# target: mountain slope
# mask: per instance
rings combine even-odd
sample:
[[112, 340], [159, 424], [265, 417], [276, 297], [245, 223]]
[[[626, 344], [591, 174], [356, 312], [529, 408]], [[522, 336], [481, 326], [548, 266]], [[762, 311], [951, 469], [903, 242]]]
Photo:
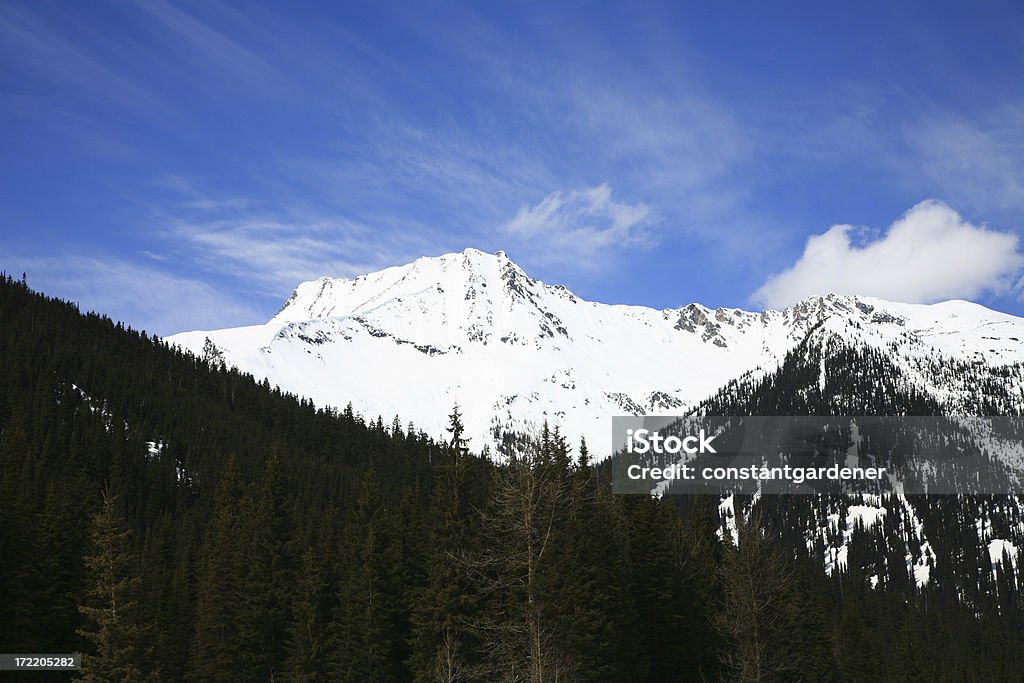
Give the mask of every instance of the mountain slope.
[[323, 405], [342, 407], [351, 402], [356, 411], [369, 417], [402, 415], [433, 436], [442, 435], [452, 403], [461, 404], [473, 448], [494, 447], [501, 433], [534, 430], [545, 420], [559, 425], [572, 442], [585, 435], [597, 454], [605, 453], [611, 415], [620, 414], [678, 414], [691, 408], [732, 379], [749, 372], [760, 376], [777, 368], [780, 360], [815, 328], [874, 348], [885, 348], [912, 379], [944, 402], [963, 398], [941, 378], [941, 364], [949, 359], [994, 368], [1024, 360], [1024, 321], [965, 301], [952, 301], [930, 306], [900, 304], [864, 297], [813, 297], [783, 311], [748, 312], [737, 309], [709, 309], [698, 304], [665, 310], [584, 301], [562, 286], [548, 285], [530, 277], [502, 252], [491, 254], [469, 249], [349, 279], [324, 278], [300, 284], [276, 316], [263, 325], [174, 335], [166, 340], [205, 357], [221, 360]]
[[[977, 609], [1019, 611], [1022, 585], [1017, 569], [1019, 548], [1024, 544], [1021, 497], [1006, 495], [906, 495], [897, 493], [803, 496], [728, 496], [719, 507], [723, 534], [735, 534], [735, 517], [755, 517], [774, 525], [787, 552], [820, 564], [829, 575], [850, 571], [868, 580], [870, 585], [907, 593], [930, 591], [944, 592]], [[868, 350], [847, 345], [829, 335], [812, 334], [806, 344], [788, 354], [775, 372], [758, 380], [734, 380], [696, 408], [696, 412], [712, 415], [939, 415], [953, 410], [964, 415], [1020, 414], [1022, 403], [1019, 393], [1022, 371], [1021, 365], [996, 369], [968, 362], [944, 364], [941, 371], [948, 395], [957, 395], [958, 401], [944, 406], [933, 397], [916, 392], [915, 384], [884, 350]], [[824, 382], [820, 381], [820, 364], [827, 356], [829, 365]], [[955, 387], [974, 387], [976, 392], [960, 392]], [[971, 482], [965, 481], [963, 491], [972, 491]], [[1000, 381], [987, 384], [994, 374]]]
[[[464, 651], [469, 666], [489, 666], [492, 652], [529, 653], [518, 627], [494, 633], [493, 626], [538, 605], [521, 583], [531, 538], [554, 539], [537, 563], [539, 612], [550, 618], [551, 641], [596, 680], [718, 680], [716, 657], [728, 666], [732, 637], [716, 614], [738, 624], [735, 585], [767, 586], [773, 605], [763, 622], [767, 648], [786, 653], [807, 680], [877, 680], [879, 670], [901, 680], [1016, 680], [1024, 659], [1017, 549], [1024, 544], [1019, 501], [1004, 497], [893, 498], [761, 497], [753, 515], [750, 500], [732, 496], [720, 505], [701, 497], [613, 496], [601, 468], [574, 467], [559, 440], [536, 445], [531, 458], [501, 465], [345, 414], [324, 413], [232, 370], [169, 350], [156, 340], [63, 302], [47, 299], [0, 275], [0, 545], [0, 630], [13, 645], [104, 656], [77, 634], [96, 627], [77, 607], [93, 604], [99, 578], [89, 573], [90, 514], [103, 509], [102, 490], [113, 500], [122, 562], [117, 575], [130, 600], [119, 602], [121, 623], [138, 628], [122, 654], [155, 680], [253, 680], [308, 677], [313, 670], [332, 680], [368, 679], [372, 670], [394, 680], [429, 679], [445, 624], [464, 624], [477, 645]], [[817, 331], [760, 380], [742, 378], [696, 409], [715, 412], [832, 411], [848, 407], [865, 380], [886, 388], [867, 408], [892, 414], [939, 407], [899, 391], [906, 382], [884, 348], [867, 357], [830, 346], [823, 384]], [[744, 547], [749, 566], [716, 539], [715, 510], [731, 519], [737, 537], [760, 540]], [[758, 571], [779, 559], [768, 538], [779, 541], [793, 573]], [[684, 523], [670, 514], [672, 504], [691, 506]], [[752, 534], [742, 519], [759, 521], [767, 532]], [[523, 527], [523, 503], [533, 510]]]

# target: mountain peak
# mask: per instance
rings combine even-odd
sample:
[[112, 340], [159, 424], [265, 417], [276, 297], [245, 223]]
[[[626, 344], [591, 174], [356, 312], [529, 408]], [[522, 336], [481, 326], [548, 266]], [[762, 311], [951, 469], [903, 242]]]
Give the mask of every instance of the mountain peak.
[[667, 310], [583, 301], [566, 288], [534, 280], [503, 252], [489, 253], [470, 248], [350, 278], [323, 277], [300, 284], [277, 315], [265, 325], [212, 332], [185, 333], [168, 339], [200, 354], [212, 346], [232, 364], [324, 405], [342, 406], [351, 401], [363, 415], [403, 416], [436, 436], [443, 435], [450, 406], [458, 401], [475, 448], [494, 443], [499, 431], [533, 429], [546, 421], [560, 425], [573, 442], [582, 434], [598, 448], [607, 435], [606, 420], [614, 414], [683, 413], [738, 376], [769, 372], [814, 331], [814, 341], [877, 348], [910, 368], [925, 368], [948, 359], [995, 367], [1024, 360], [1024, 320], [960, 300], [931, 305], [901, 304], [868, 297], [830, 294], [809, 297], [784, 310], [755, 312], [694, 304]]
[[527, 289], [540, 283], [533, 279], [503, 251], [488, 253], [472, 247], [459, 251], [431, 257], [421, 257], [410, 263], [350, 278], [323, 277], [301, 283], [292, 293], [270, 323], [281, 324], [321, 318], [343, 317], [364, 312], [390, 300], [416, 298], [431, 290], [458, 299], [473, 299], [479, 290], [491, 287], [492, 292], [504, 289], [512, 295], [530, 298]]

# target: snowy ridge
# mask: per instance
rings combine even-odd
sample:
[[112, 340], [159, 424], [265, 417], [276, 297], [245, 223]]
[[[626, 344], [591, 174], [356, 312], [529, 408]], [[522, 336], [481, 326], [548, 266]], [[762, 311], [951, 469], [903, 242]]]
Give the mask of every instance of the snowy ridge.
[[960, 300], [927, 306], [894, 303], [866, 297], [815, 296], [782, 311], [749, 312], [738, 309], [712, 309], [696, 304], [665, 310], [584, 301], [565, 288], [534, 280], [502, 252], [491, 254], [469, 249], [349, 279], [322, 278], [300, 284], [278, 313], [265, 325], [173, 335], [166, 340], [202, 356], [214, 357], [324, 406], [342, 407], [351, 402], [355, 411], [369, 418], [401, 416], [432, 436], [441, 437], [453, 403], [461, 404], [471, 448], [494, 447], [499, 432], [533, 430], [546, 420], [560, 426], [573, 445], [584, 435], [596, 455], [607, 455], [611, 416], [618, 414], [681, 414], [742, 373], [765, 374], [811, 332], [887, 350], [909, 378], [944, 402], [954, 402], [973, 387], [950, 387], [939, 373], [947, 358], [992, 369], [1024, 360], [1024, 320]]

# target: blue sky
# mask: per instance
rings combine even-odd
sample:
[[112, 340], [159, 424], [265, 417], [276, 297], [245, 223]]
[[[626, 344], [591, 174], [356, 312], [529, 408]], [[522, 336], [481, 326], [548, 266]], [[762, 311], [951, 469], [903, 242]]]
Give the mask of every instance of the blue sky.
[[808, 294], [835, 290], [919, 301], [966, 297], [1020, 315], [1024, 208], [1024, 8], [1018, 3], [325, 3], [3, 2], [0, 17], [0, 268], [27, 275], [32, 286], [161, 334], [266, 321], [299, 281], [324, 275], [347, 276], [471, 246], [490, 251], [503, 249], [536, 278], [566, 285], [587, 299], [670, 308], [696, 301], [712, 306], [780, 306]]

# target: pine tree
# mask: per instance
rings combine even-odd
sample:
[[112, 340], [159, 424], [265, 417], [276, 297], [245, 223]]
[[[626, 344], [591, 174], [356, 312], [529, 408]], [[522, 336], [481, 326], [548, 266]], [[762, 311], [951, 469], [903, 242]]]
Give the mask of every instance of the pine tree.
[[400, 562], [396, 520], [385, 502], [380, 481], [371, 466], [364, 474], [358, 500], [347, 521], [343, 543], [343, 562], [337, 607], [331, 627], [329, 650], [329, 676], [334, 680], [354, 680], [385, 683], [398, 680], [400, 671], [400, 642], [409, 635], [401, 630], [398, 574]]
[[451, 416], [450, 432], [452, 436], [446, 455], [437, 468], [430, 509], [433, 522], [430, 537], [426, 582], [417, 599], [413, 617], [413, 652], [410, 664], [417, 682], [465, 680], [471, 666], [476, 640], [470, 627], [473, 605], [473, 589], [469, 559], [475, 545], [478, 515], [471, 498], [470, 485], [470, 459], [465, 450], [460, 417], [456, 406]]
[[0, 435], [0, 549], [0, 614], [0, 636], [12, 651], [30, 651], [41, 635], [33, 622], [37, 610], [35, 606], [42, 588], [38, 568], [45, 550], [39, 546], [39, 519], [34, 501], [42, 494], [37, 485], [31, 441], [26, 418], [19, 410], [11, 415]]
[[459, 456], [465, 455], [468, 451], [468, 441], [463, 436], [465, 430], [457, 402], [453, 407], [453, 411], [449, 416], [449, 425], [447, 430], [451, 437], [449, 444], [449, 449], [455, 454]]
[[627, 584], [635, 615], [633, 627], [627, 635], [630, 651], [636, 655], [630, 665], [638, 679], [649, 681], [673, 680], [680, 677], [679, 651], [687, 646], [682, 640], [682, 611], [680, 576], [677, 568], [679, 538], [672, 509], [649, 496], [621, 496], [621, 523], [625, 530], [628, 569]]
[[562, 490], [559, 513], [553, 533], [554, 541], [539, 577], [540, 593], [544, 611], [559, 642], [557, 667], [554, 672], [556, 678], [580, 681], [607, 681], [624, 680], [630, 673], [626, 653], [632, 614], [626, 589], [625, 542], [617, 523], [615, 502], [609, 487], [597, 484], [597, 473], [590, 468], [586, 441], [581, 441], [576, 469], [563, 464], [568, 460], [564, 442], [556, 446], [554, 462], [562, 464], [562, 476], [568, 480]]
[[324, 617], [325, 585], [322, 567], [323, 558], [317, 555], [311, 544], [303, 553], [299, 569], [292, 614], [292, 620], [287, 632], [286, 649], [285, 676], [288, 681], [307, 682], [325, 680], [324, 662], [326, 635], [326, 621]]
[[114, 498], [104, 489], [102, 508], [92, 519], [90, 549], [85, 558], [89, 584], [87, 593], [88, 601], [78, 608], [91, 623], [78, 632], [93, 644], [95, 653], [84, 657], [82, 679], [86, 681], [144, 681], [143, 669], [146, 659], [143, 644], [144, 631], [139, 622], [137, 598], [139, 578], [132, 563], [129, 547], [130, 532], [124, 528], [114, 509]]
[[272, 679], [275, 666], [284, 660], [284, 644], [289, 621], [288, 607], [291, 590], [292, 560], [290, 547], [294, 533], [292, 514], [287, 498], [285, 477], [281, 457], [275, 452], [267, 463], [263, 482], [257, 487], [254, 501], [248, 509], [248, 515], [241, 520], [241, 534], [247, 541], [242, 611], [239, 635], [247, 655], [245, 668], [257, 679]]
[[244, 590], [248, 557], [244, 532], [244, 519], [251, 505], [241, 481], [236, 458], [231, 457], [222, 475], [214, 501], [214, 507], [207, 531], [198, 576], [195, 632], [189, 665], [190, 678], [202, 681], [234, 681], [241, 672], [247, 671], [248, 659], [252, 654], [240, 635], [245, 621], [246, 596]]
[[716, 624], [726, 643], [722, 651], [722, 665], [730, 679], [745, 682], [778, 680], [798, 676], [791, 659], [786, 656], [786, 636], [791, 620], [793, 581], [791, 570], [786, 566], [779, 553], [763, 535], [756, 517], [751, 520], [738, 513], [735, 519], [737, 531], [737, 544], [727, 544], [722, 567], [719, 574], [722, 588], [722, 608], [716, 619]]
[[720, 598], [717, 571], [722, 558], [722, 545], [717, 536], [718, 529], [709, 497], [705, 495], [689, 497], [686, 501], [691, 506], [682, 533], [678, 563], [681, 591], [681, 614], [680, 637], [690, 667], [681, 678], [697, 681], [714, 680], [718, 678], [719, 653], [722, 645], [712, 623]]
[[546, 577], [551, 568], [557, 530], [568, 510], [568, 477], [554, 463], [565, 459], [566, 453], [555, 454], [556, 442], [545, 427], [540, 443], [521, 454], [514, 454], [505, 466], [495, 471], [490, 500], [483, 521], [485, 547], [477, 561], [480, 591], [489, 599], [487, 614], [478, 615], [476, 622], [486, 655], [480, 674], [483, 678], [523, 679], [539, 683], [554, 678], [558, 673], [574, 666], [554, 626], [554, 620], [545, 603]]

